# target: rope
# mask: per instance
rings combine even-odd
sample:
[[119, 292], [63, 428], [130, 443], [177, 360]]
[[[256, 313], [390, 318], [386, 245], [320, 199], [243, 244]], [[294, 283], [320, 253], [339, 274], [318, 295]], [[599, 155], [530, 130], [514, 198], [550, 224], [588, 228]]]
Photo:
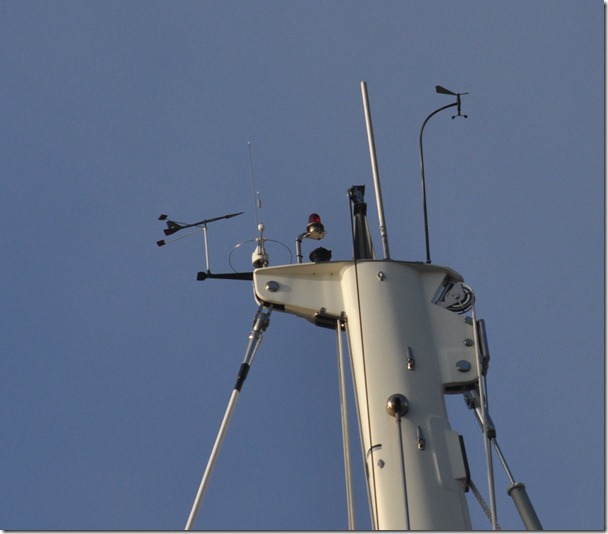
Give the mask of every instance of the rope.
[[[469, 485], [473, 492], [481, 508], [484, 512], [490, 523], [492, 523], [492, 514], [490, 509], [486, 503], [483, 497], [475, 485], [472, 480], [469, 480]], [[502, 530], [502, 529], [496, 520], [496, 530]]]

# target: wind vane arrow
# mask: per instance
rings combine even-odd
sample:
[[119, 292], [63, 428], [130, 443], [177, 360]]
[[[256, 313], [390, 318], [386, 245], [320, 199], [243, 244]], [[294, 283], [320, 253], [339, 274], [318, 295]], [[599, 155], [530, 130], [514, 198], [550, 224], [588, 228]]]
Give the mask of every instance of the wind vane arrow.
[[171, 235], [176, 232], [180, 230], [192, 227], [203, 227], [208, 223], [223, 219], [235, 217], [245, 212], [239, 212], [235, 213], [213, 218], [207, 219], [194, 223], [190, 224], [177, 222], [169, 219], [167, 215], [163, 214], [159, 215], [159, 220], [166, 220], [168, 228], [164, 230], [165, 235]]
[[[192, 224], [178, 222], [168, 219], [168, 215], [162, 213], [159, 217], [159, 220], [166, 221], [167, 227], [164, 231], [164, 235], [168, 236], [187, 228], [196, 227], [203, 230], [204, 236], [204, 242], [207, 272], [207, 274], [210, 274], [207, 236], [207, 224], [218, 220], [227, 219], [240, 215], [245, 212], [239, 212], [203, 220]], [[197, 231], [174, 239], [168, 242], [164, 240], [156, 241], [159, 247], [187, 236]]]

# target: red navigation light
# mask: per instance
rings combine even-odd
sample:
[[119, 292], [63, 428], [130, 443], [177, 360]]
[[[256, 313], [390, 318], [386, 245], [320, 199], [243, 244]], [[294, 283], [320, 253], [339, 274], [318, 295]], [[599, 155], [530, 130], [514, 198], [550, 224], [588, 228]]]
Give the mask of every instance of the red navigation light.
[[307, 234], [305, 237], [316, 240], [319, 240], [323, 238], [325, 234], [324, 226], [321, 222], [320, 216], [316, 213], [312, 213], [309, 217], [309, 221], [307, 227]]

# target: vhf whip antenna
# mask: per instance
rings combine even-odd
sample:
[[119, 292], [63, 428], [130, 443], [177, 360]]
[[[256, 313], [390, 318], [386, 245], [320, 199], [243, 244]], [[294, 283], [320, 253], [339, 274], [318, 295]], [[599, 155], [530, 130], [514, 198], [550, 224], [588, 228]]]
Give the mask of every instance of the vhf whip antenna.
[[[163, 230], [164, 234], [167, 236], [174, 234], [181, 230], [193, 227], [196, 227], [203, 230], [204, 236], [204, 243], [207, 274], [210, 274], [207, 233], [207, 224], [218, 220], [227, 219], [240, 215], [245, 212], [239, 212], [217, 217], [203, 220], [192, 224], [179, 222], [169, 219], [167, 214], [162, 214], [159, 216], [159, 220], [166, 221], [167, 228]], [[181, 237], [169, 241], [161, 240], [157, 241], [158, 247], [163, 246], [179, 239], [181, 239]], [[198, 231], [182, 236], [183, 237], [187, 237]]]
[[461, 115], [461, 96], [469, 93], [456, 93], [438, 85], [435, 88], [437, 93], [456, 96], [456, 102], [437, 109], [427, 116], [421, 127], [419, 137], [419, 143], [422, 185], [424, 223], [426, 254], [426, 263], [431, 264], [429, 237], [428, 218], [427, 210], [426, 189], [424, 169], [423, 146], [422, 140], [424, 128], [431, 117], [443, 110], [456, 106], [457, 108], [457, 114], [452, 116], [452, 119], [461, 116], [468, 119], [468, 115]]
[[261, 209], [262, 205], [259, 191], [256, 189], [252, 154], [251, 142], [248, 141], [249, 162], [255, 208], [256, 228], [260, 235], [256, 238], [256, 247], [252, 255], [252, 263], [254, 268], [267, 267], [269, 264], [269, 258], [264, 245], [264, 239], [263, 235], [264, 229], [264, 225], [260, 221], [259, 212]]

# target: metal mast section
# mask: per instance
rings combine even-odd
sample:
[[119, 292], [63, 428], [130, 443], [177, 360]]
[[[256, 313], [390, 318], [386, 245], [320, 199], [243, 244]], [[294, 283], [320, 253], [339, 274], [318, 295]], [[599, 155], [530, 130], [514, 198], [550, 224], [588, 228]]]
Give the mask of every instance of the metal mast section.
[[[353, 186], [349, 192], [352, 208], [354, 261], [320, 262], [255, 269], [253, 276], [255, 297], [262, 304], [306, 319], [317, 325], [332, 328], [344, 322], [348, 338], [373, 528], [387, 530], [467, 530], [472, 528], [465, 496], [469, 479], [462, 439], [450, 428], [443, 394], [473, 388], [479, 379], [474, 340], [473, 322], [459, 314], [470, 306], [471, 296], [460, 275], [449, 268], [422, 263], [390, 260], [381, 199], [377, 199], [384, 258], [376, 261], [368, 230], [363, 186]], [[366, 90], [362, 82], [363, 94], [376, 193], [380, 192]]]
[[450, 429], [444, 399], [445, 390], [477, 382], [472, 325], [463, 317], [444, 307], [451, 298], [454, 302], [460, 295], [455, 288], [463, 278], [449, 268], [418, 263], [384, 260], [361, 259], [352, 261], [299, 264], [254, 270], [255, 298], [276, 310], [300, 316], [320, 326], [330, 326], [342, 317], [346, 324], [365, 461], [373, 528], [392, 530], [464, 530], [472, 528], [464, 493], [467, 488], [467, 468], [459, 435]]
[[[167, 236], [186, 228], [197, 227], [204, 230], [207, 271], [198, 273], [197, 279], [253, 280], [254, 296], [259, 305], [246, 353], [185, 529], [191, 529], [243, 384], [274, 309], [301, 317], [316, 325], [337, 330], [340, 377], [341, 403], [345, 406], [341, 341], [342, 329], [347, 334], [373, 529], [391, 530], [470, 530], [472, 526], [464, 493], [471, 488], [487, 512], [494, 529], [499, 529], [496, 514], [491, 444], [495, 448], [511, 482], [509, 491], [527, 529], [537, 530], [542, 528], [523, 484], [514, 480], [496, 440], [496, 431], [488, 413], [485, 377], [490, 359], [483, 320], [476, 319], [474, 294], [458, 273], [447, 267], [431, 264], [430, 259], [422, 151], [422, 132], [429, 119], [441, 110], [455, 106], [460, 117], [460, 95], [437, 85], [436, 92], [457, 96], [457, 102], [438, 109], [426, 118], [420, 132], [421, 163], [427, 263], [390, 260], [366, 83], [361, 86], [384, 259], [376, 259], [367, 219], [364, 185], [349, 188], [353, 249], [353, 261], [330, 261], [332, 252], [321, 247], [310, 252], [310, 263], [302, 263], [301, 239], [321, 240], [326, 233], [318, 213], [311, 214], [305, 231], [296, 238], [297, 264], [269, 267], [262, 224], [257, 219], [259, 235], [252, 258], [254, 271], [217, 274], [210, 272], [206, 236], [208, 222], [235, 217], [239, 212], [190, 224], [176, 222], [161, 214]], [[474, 410], [483, 432], [491, 503], [489, 511], [471, 480], [462, 437], [450, 428], [444, 397], [450, 393], [463, 393], [468, 407]], [[347, 418], [345, 407], [342, 411], [348, 502], [352, 501], [348, 468]], [[349, 503], [349, 527], [354, 530], [354, 516]], [[177, 239], [156, 242], [161, 246]]]

